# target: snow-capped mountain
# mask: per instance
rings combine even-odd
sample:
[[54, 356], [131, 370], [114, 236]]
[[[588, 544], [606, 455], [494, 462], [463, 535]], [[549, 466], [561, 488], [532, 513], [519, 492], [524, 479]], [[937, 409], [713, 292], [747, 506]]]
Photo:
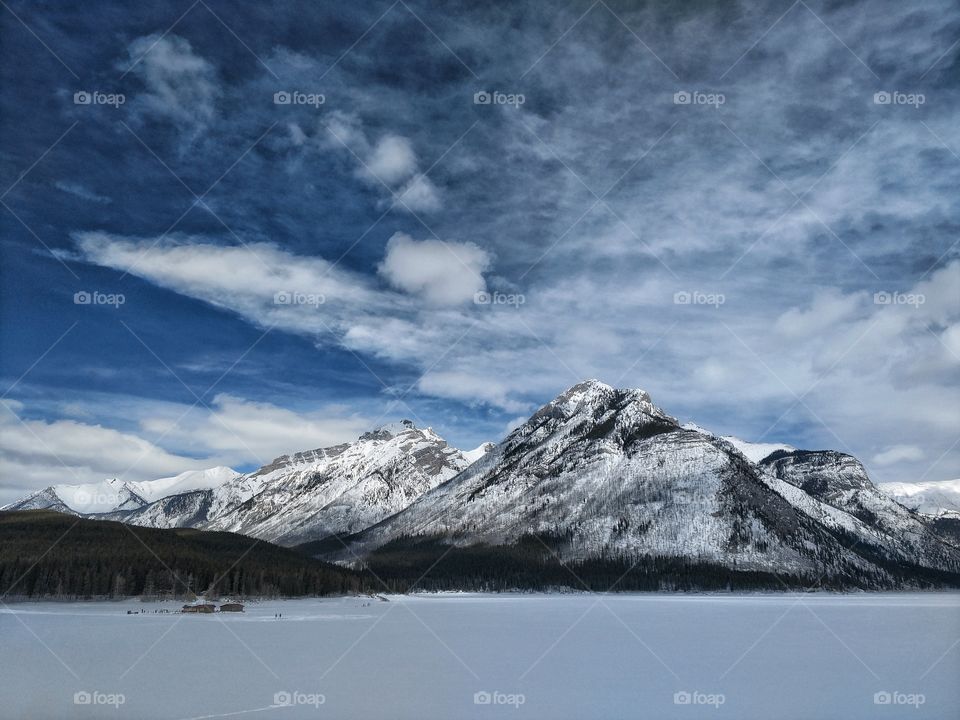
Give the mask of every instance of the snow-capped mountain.
[[878, 486], [880, 490], [903, 505], [922, 513], [935, 516], [952, 516], [960, 518], [960, 479], [951, 480], [908, 483], [898, 482], [882, 483]]
[[465, 453], [450, 446], [432, 430], [404, 421], [369, 431], [354, 442], [280, 457], [254, 472], [241, 475], [224, 467], [141, 483], [115, 481], [79, 486], [51, 486], [5, 509], [54, 509], [159, 528], [186, 527], [237, 532], [286, 545], [302, 545], [340, 562], [355, 562], [392, 542], [414, 537], [461, 547], [515, 547], [534, 536], [565, 561], [633, 562], [637, 558], [675, 558], [687, 563], [811, 580], [826, 577], [864, 587], [894, 587], [941, 572], [960, 573], [960, 517], [929, 517], [902, 505], [872, 484], [860, 462], [840, 452], [798, 450], [785, 444], [753, 443], [712, 433], [694, 424], [680, 425], [640, 390], [616, 389], [595, 380], [574, 386], [543, 407], [498, 445], [488, 443]]
[[355, 442], [281, 457], [239, 480], [257, 487], [250, 497], [238, 502], [226, 502], [218, 510], [216, 494], [233, 489], [232, 483], [215, 490], [212, 507], [204, 528], [237, 532], [288, 545], [333, 535], [350, 534], [366, 528], [406, 507], [422, 494], [454, 476], [470, 464], [459, 450], [450, 446], [430, 428], [419, 429], [408, 419], [364, 434]]
[[185, 492], [214, 488], [236, 477], [240, 474], [227, 467], [220, 466], [204, 470], [188, 471], [175, 476], [139, 482], [110, 479], [95, 483], [73, 484], [62, 484], [50, 486], [23, 499], [0, 509], [5, 510], [47, 509], [81, 515], [122, 514], [137, 510], [160, 498]]
[[129, 511], [112, 513], [109, 517], [138, 525], [161, 528], [188, 527], [236, 532], [287, 545], [357, 532], [401, 510], [426, 491], [453, 477], [471, 462], [430, 428], [420, 429], [407, 419], [363, 434], [357, 441], [280, 457], [253, 472], [234, 476], [209, 488], [169, 495]]
[[173, 477], [138, 483], [109, 480], [97, 484], [52, 486], [4, 508], [10, 510], [47, 509], [159, 528], [186, 527], [237, 532], [288, 545], [325, 537], [358, 532], [403, 509], [423, 493], [456, 475], [494, 446], [487, 442], [469, 453], [469, 457], [447, 443], [430, 428], [420, 429], [407, 419], [364, 434], [357, 441], [280, 457], [251, 473], [241, 474], [223, 466], [202, 471], [189, 471]]
[[124, 482], [116, 479], [109, 479], [97, 483], [65, 484], [50, 486], [23, 499], [1, 508], [5, 510], [51, 509], [74, 514], [92, 514], [103, 513], [119, 510], [131, 510], [145, 505], [147, 501], [137, 493], [133, 483]]
[[702, 430], [682, 427], [639, 390], [618, 390], [594, 380], [576, 385], [539, 410], [492, 451], [456, 477], [430, 491], [406, 509], [351, 539], [350, 549], [329, 555], [342, 561], [367, 554], [395, 539], [418, 536], [436, 538], [451, 545], [512, 545], [533, 534], [545, 539], [564, 560], [672, 556], [746, 569], [798, 575], [870, 578], [863, 583], [882, 583], [891, 576], [877, 561], [960, 570], [960, 551], [925, 525], [922, 519], [877, 492], [854, 459], [836, 454], [803, 454], [788, 448], [775, 451], [767, 465], [757, 465], [732, 443]]

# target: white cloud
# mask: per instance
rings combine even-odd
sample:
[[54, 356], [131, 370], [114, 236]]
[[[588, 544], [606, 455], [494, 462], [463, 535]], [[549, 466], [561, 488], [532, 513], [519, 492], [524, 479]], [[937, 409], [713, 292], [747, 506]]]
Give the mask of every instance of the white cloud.
[[229, 458], [231, 465], [255, 464], [263, 465], [283, 454], [329, 446], [354, 440], [362, 433], [370, 429], [370, 419], [349, 412], [342, 406], [324, 406], [303, 414], [265, 402], [255, 402], [227, 394], [215, 396], [210, 409], [196, 408], [184, 416], [179, 407], [143, 419], [140, 426], [147, 435], [163, 435], [166, 442], [214, 457]]
[[491, 259], [488, 253], [473, 243], [465, 242], [442, 241], [431, 239], [419, 241], [403, 233], [396, 233], [388, 240], [385, 257], [378, 268], [381, 275], [394, 287], [404, 292], [417, 295], [434, 305], [451, 305], [473, 300], [474, 294], [487, 288], [482, 274], [490, 267]]
[[108, 204], [113, 201], [109, 197], [100, 195], [90, 190], [81, 184], [70, 181], [56, 181], [55, 188], [84, 200], [100, 204]]
[[947, 351], [958, 361], [960, 361], [960, 323], [955, 323], [944, 330], [940, 337]]
[[[239, 313], [266, 327], [276, 326], [283, 329], [320, 334], [335, 331], [346, 317], [353, 316], [360, 307], [365, 312], [376, 312], [388, 302], [369, 280], [331, 264], [322, 258], [297, 256], [265, 243], [253, 243], [242, 246], [226, 246], [178, 237], [158, 243], [148, 239], [128, 238], [97, 232], [76, 233], [75, 239], [84, 258], [91, 262], [139, 275], [158, 285]], [[306, 296], [312, 296], [316, 302], [306, 302]], [[305, 302], [297, 302], [295, 296], [304, 298]]]
[[307, 140], [307, 136], [299, 124], [291, 122], [287, 124], [290, 140], [295, 146], [303, 146]]
[[392, 134], [388, 134], [380, 139], [366, 160], [369, 170], [379, 179], [389, 184], [394, 185], [410, 177], [417, 169], [417, 158], [409, 139]]
[[872, 462], [879, 466], [887, 466], [906, 461], [918, 461], [924, 459], [925, 455], [924, 451], [919, 447], [915, 445], [895, 445], [882, 452], [877, 454], [872, 458]]
[[386, 192], [389, 197], [382, 200], [385, 205], [395, 201], [398, 208], [416, 213], [437, 211], [442, 207], [439, 190], [427, 176], [421, 173], [417, 155], [410, 139], [394, 133], [387, 133], [374, 142], [370, 141], [360, 119], [355, 115], [333, 111], [325, 124], [327, 133], [333, 136], [325, 145], [336, 150], [348, 151], [359, 164], [355, 174], [376, 188]]
[[219, 94], [214, 67], [206, 60], [195, 53], [189, 41], [173, 34], [163, 36], [152, 34], [135, 39], [128, 47], [129, 60], [124, 69], [132, 66], [131, 72], [143, 80], [147, 92], [139, 93], [132, 99], [131, 108], [151, 115], [167, 118], [178, 124], [197, 125], [209, 122], [215, 114], [215, 104]]
[[2, 490], [10, 501], [21, 493], [41, 488], [55, 481], [68, 483], [100, 481], [108, 477], [119, 477], [126, 480], [144, 480], [210, 466], [203, 461], [172, 453], [136, 435], [100, 426], [64, 419], [49, 421], [20, 418], [21, 407], [5, 401], [0, 408], [0, 474], [5, 480]]
[[422, 175], [418, 175], [403, 187], [398, 194], [401, 206], [415, 213], [436, 211], [442, 207], [437, 189], [429, 179]]
[[776, 320], [775, 329], [783, 334], [794, 337], [805, 337], [828, 329], [855, 316], [865, 303], [865, 296], [860, 294], [843, 295], [839, 290], [831, 288], [817, 293], [807, 309], [793, 308], [787, 311]]
[[498, 381], [488, 376], [481, 376], [467, 371], [437, 371], [427, 373], [418, 381], [418, 389], [427, 394], [457, 400], [468, 403], [487, 403], [501, 408], [509, 412], [518, 412], [532, 409], [529, 404], [510, 399], [512, 388], [509, 383]]

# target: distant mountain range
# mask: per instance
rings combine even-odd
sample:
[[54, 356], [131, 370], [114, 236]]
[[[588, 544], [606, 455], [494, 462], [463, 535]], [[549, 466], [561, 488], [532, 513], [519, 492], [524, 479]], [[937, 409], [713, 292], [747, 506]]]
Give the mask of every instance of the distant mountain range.
[[960, 520], [939, 504], [953, 496], [899, 486], [881, 493], [855, 458], [840, 452], [799, 450], [788, 445], [760, 444], [715, 435], [695, 425], [681, 425], [641, 391], [616, 389], [594, 380], [572, 386], [500, 442], [462, 453], [432, 431], [404, 421], [366, 433], [355, 442], [281, 457], [243, 476], [225, 467], [146, 483], [107, 482], [90, 486], [52, 486], [3, 509], [45, 509], [157, 528], [187, 527], [240, 533], [290, 546], [320, 557], [390, 575], [399, 565], [412, 571], [419, 563], [439, 565], [454, 587], [496, 578], [495, 586], [529, 585], [538, 568], [578, 567], [579, 578], [646, 572], [648, 579], [632, 587], [664, 587], [662, 577], [672, 577], [670, 587], [733, 584], [748, 576], [754, 584], [802, 586], [821, 583], [869, 588], [908, 587], [959, 583], [960, 574]]
[[951, 516], [960, 518], [960, 479], [954, 480], [928, 481], [913, 483], [883, 483], [878, 486], [883, 492], [892, 497], [905, 506], [925, 514], [936, 516]]
[[135, 482], [108, 479], [98, 483], [74, 484], [63, 484], [50, 486], [21, 500], [3, 507], [0, 510], [50, 509], [70, 514], [85, 515], [132, 512], [164, 498], [192, 491], [213, 489], [241, 475], [228, 467], [219, 466], [205, 470], [187, 471], [176, 476], [149, 481]]
[[160, 528], [189, 527], [236, 532], [290, 546], [323, 537], [358, 532], [405, 508], [425, 492], [451, 478], [494, 447], [490, 442], [465, 453], [450, 446], [430, 428], [420, 429], [407, 419], [364, 434], [355, 442], [283, 456], [253, 472], [243, 475], [224, 467], [184, 473], [175, 477], [138, 483], [109, 480], [94, 484], [50, 486], [0, 510], [53, 510], [85, 517], [120, 521], [141, 526]]

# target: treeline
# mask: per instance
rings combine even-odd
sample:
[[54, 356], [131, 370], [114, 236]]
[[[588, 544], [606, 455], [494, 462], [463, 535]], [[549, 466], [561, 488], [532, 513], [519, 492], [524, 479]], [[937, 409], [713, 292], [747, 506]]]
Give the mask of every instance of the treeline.
[[529, 535], [513, 545], [454, 547], [439, 537], [399, 538], [372, 552], [357, 571], [326, 563], [304, 553], [343, 548], [342, 542], [310, 543], [295, 551], [241, 535], [185, 529], [157, 530], [113, 522], [83, 519], [48, 511], [0, 512], [0, 599], [97, 599], [136, 596], [161, 599], [185, 598], [192, 595], [250, 597], [287, 597], [361, 593], [448, 590], [491, 592], [516, 590], [549, 591], [565, 588], [582, 591], [710, 591], [922, 588], [960, 586], [960, 578], [955, 574], [898, 565], [861, 542], [856, 551], [876, 564], [871, 570], [851, 567], [832, 557], [822, 558], [825, 567], [835, 568], [819, 577], [758, 571], [685, 558], [660, 556], [612, 557], [581, 561], [557, 559], [561, 548], [569, 547], [569, 536]]
[[517, 589], [547, 591], [562, 588], [595, 592], [618, 591], [698, 591], [803, 589], [810, 585], [811, 579], [792, 575], [733, 569], [724, 566], [674, 557], [611, 558], [563, 562], [549, 548], [557, 539], [529, 536], [510, 546], [477, 545], [453, 548], [436, 538], [401, 538], [385, 545], [369, 556], [362, 569], [375, 582], [388, 586], [391, 591], [430, 590], [501, 591]]
[[108, 521], [87, 520], [49, 511], [0, 512], [0, 599], [17, 598], [86, 599], [140, 596], [155, 598], [181, 598], [204, 592], [209, 597], [227, 595], [243, 597], [312, 596], [364, 592], [366, 580], [359, 574], [250, 537], [227, 533], [180, 529], [161, 530], [145, 528]]
[[418, 537], [397, 539], [375, 551], [367, 558], [361, 571], [367, 574], [370, 586], [386, 586], [390, 591], [429, 590], [498, 591], [518, 589], [546, 591], [564, 588], [594, 592], [621, 591], [784, 591], [918, 588], [923, 589], [960, 586], [960, 578], [955, 574], [918, 568], [886, 565], [886, 575], [874, 570], [842, 565], [814, 576], [760, 571], [717, 564], [694, 559], [663, 556], [617, 557], [561, 562], [556, 549], [563, 546], [563, 538], [531, 535], [510, 546], [478, 545], [454, 548], [439, 538]]

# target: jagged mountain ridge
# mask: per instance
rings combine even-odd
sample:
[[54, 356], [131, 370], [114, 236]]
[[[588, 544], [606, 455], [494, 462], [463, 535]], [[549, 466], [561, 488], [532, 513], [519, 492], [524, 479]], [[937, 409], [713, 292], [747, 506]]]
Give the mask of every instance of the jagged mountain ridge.
[[429, 428], [420, 429], [406, 419], [361, 435], [355, 442], [282, 456], [253, 472], [233, 478], [215, 488], [166, 497], [129, 512], [112, 513], [107, 517], [138, 525], [162, 528], [185, 527], [236, 532], [290, 546], [321, 537], [358, 532], [407, 506], [422, 493], [448, 479], [469, 465], [469, 460]]
[[[112, 479], [99, 484], [51, 486], [5, 508], [11, 510], [46, 509], [100, 519], [115, 520], [148, 527], [163, 528], [188, 527], [236, 532], [291, 545], [321, 536], [356, 532], [407, 506], [420, 494], [455, 475], [494, 446], [487, 442], [466, 455], [446, 442], [430, 428], [418, 429], [411, 420], [403, 420], [365, 433], [354, 442], [282, 456], [255, 471], [242, 475], [228, 468], [216, 468], [143, 483], [125, 483]], [[78, 493], [86, 502], [76, 502]]]
[[47, 509], [77, 515], [121, 514], [142, 508], [159, 499], [186, 492], [217, 487], [239, 476], [237, 472], [227, 467], [220, 466], [203, 470], [186, 471], [175, 476], [146, 481], [122, 481], [118, 479], [109, 479], [96, 483], [60, 484], [47, 487], [19, 501], [3, 506], [0, 510], [40, 510]]
[[217, 515], [204, 524], [205, 528], [242, 533], [289, 545], [321, 537], [357, 532], [406, 507], [422, 494], [454, 476], [470, 464], [459, 450], [450, 446], [430, 428], [419, 429], [409, 419], [362, 435], [356, 442], [282, 457], [245, 478], [260, 485], [259, 491], [243, 502]]
[[[329, 555], [342, 561], [365, 556], [401, 538], [430, 537], [455, 546], [509, 546], [532, 534], [549, 539], [556, 553], [568, 561], [670, 555], [741, 568], [802, 575], [869, 576], [868, 584], [893, 583], [886, 564], [960, 570], [960, 552], [917, 516], [875, 490], [854, 458], [839, 463], [844, 471], [837, 475], [844, 485], [865, 482], [855, 499], [821, 489], [822, 498], [808, 492], [797, 478], [782, 469], [753, 462], [728, 441], [704, 431], [685, 428], [653, 404], [648, 395], [640, 390], [618, 390], [590, 380], [567, 391], [543, 407], [484, 458], [453, 479], [428, 492], [408, 508], [350, 539], [349, 549]], [[890, 516], [879, 518], [850, 512], [856, 502]], [[816, 466], [823, 481], [823, 468], [804, 455], [810, 471]]]

